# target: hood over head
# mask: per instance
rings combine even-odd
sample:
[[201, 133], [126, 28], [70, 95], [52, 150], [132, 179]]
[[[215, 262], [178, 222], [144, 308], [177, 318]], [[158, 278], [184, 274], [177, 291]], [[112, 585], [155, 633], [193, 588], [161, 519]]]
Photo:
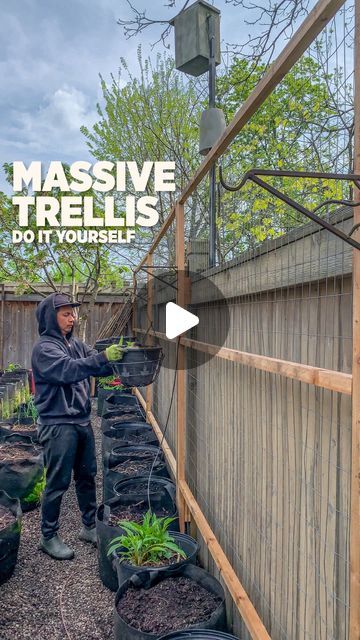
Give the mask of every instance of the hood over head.
[[[73, 306], [71, 307], [79, 306], [79, 303], [73, 303], [70, 298], [66, 301], [65, 294], [61, 294], [64, 299], [61, 305], [57, 304], [60, 294], [52, 293], [43, 300], [41, 301], [36, 310], [36, 316], [38, 323], [38, 329], [39, 335], [47, 335], [59, 338], [63, 338], [62, 334], [57, 321], [57, 311], [60, 306]], [[72, 336], [73, 329], [65, 336], [68, 338]]]

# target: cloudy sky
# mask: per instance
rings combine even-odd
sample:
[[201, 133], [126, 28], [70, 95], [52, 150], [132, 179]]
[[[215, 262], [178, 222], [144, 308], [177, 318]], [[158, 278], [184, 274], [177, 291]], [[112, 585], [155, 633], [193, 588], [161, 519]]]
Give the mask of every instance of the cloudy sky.
[[[2, 80], [2, 91], [0, 97], [0, 167], [4, 162], [40, 160], [45, 163], [56, 159], [65, 162], [89, 158], [85, 141], [79, 130], [81, 125], [92, 125], [96, 119], [96, 104], [101, 98], [98, 73], [108, 80], [110, 73], [117, 73], [120, 56], [125, 57], [132, 71], [136, 72], [136, 50], [141, 41], [144, 55], [151, 53], [150, 43], [156, 40], [156, 32], [147, 30], [138, 38], [126, 40], [121, 27], [116, 22], [119, 17], [125, 18], [131, 14], [127, 0], [17, 0], [12, 3], [2, 1], [0, 28], [0, 76]], [[241, 9], [230, 6], [223, 0], [219, 0], [217, 4], [222, 11], [222, 38], [230, 43], [239, 41], [239, 34], [248, 32]], [[169, 19], [179, 10], [164, 8], [164, 0], [155, 0], [149, 15]], [[0, 188], [10, 194], [10, 188], [5, 182], [4, 174], [1, 169]], [[133, 0], [137, 7], [145, 7], [151, 4], [143, 0]], [[160, 44], [156, 51], [163, 50]]]

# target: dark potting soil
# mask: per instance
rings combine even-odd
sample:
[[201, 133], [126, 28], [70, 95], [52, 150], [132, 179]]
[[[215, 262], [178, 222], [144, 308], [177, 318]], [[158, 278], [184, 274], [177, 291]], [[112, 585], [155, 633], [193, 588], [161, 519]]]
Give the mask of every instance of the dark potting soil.
[[145, 475], [150, 472], [153, 464], [153, 458], [144, 461], [142, 460], [138, 460], [130, 461], [128, 460], [118, 465], [111, 470], [113, 470], [128, 476], [139, 475]]
[[18, 432], [23, 431], [32, 431], [36, 430], [36, 426], [33, 422], [32, 424], [16, 424], [11, 426], [11, 430], [14, 431]]
[[221, 603], [221, 599], [208, 591], [194, 581], [186, 577], [180, 577], [166, 578], [150, 589], [136, 589], [130, 586], [118, 602], [117, 610], [122, 619], [130, 626], [145, 633], [151, 633], [162, 634], [199, 623], [208, 619], [216, 607]]
[[138, 420], [139, 416], [139, 414], [135, 413], [125, 413], [125, 415], [112, 416], [108, 418], [105, 419], [111, 424], [126, 422], [133, 422]]
[[139, 435], [133, 434], [124, 434], [124, 436], [120, 438], [116, 438], [116, 440], [129, 442], [133, 444], [137, 444], [146, 443], [148, 440], [153, 439], [154, 435], [151, 431], [150, 433], [140, 434]]
[[[148, 491], [148, 482], [142, 482], [131, 485], [127, 487], [121, 488], [121, 494], [127, 495], [130, 494], [138, 494], [143, 493]], [[164, 485], [152, 481], [150, 484], [150, 494], [155, 492], [164, 490]]]
[[[123, 505], [112, 510], [109, 519], [109, 524], [112, 526], [117, 526], [120, 520], [131, 521], [138, 523], [141, 523], [145, 515], [149, 509], [148, 501], [143, 500], [133, 505]], [[159, 517], [165, 517], [171, 515], [170, 509], [160, 508], [152, 511]]]
[[14, 446], [9, 444], [2, 444], [0, 447], [0, 462], [4, 461], [13, 460], [19, 460], [28, 458], [29, 454], [23, 449]]
[[[165, 558], [162, 560], [155, 563], [149, 563], [151, 562], [146, 563], [142, 563], [141, 567], [161, 567], [170, 566], [177, 563], [178, 562], [182, 559], [180, 555], [175, 553], [174, 555], [169, 558]], [[119, 559], [121, 559], [119, 553], [118, 555]], [[172, 541], [176, 544], [175, 540]], [[125, 562], [129, 562], [128, 560]]]
[[0, 530], [4, 529], [15, 522], [16, 518], [12, 512], [8, 509], [3, 506], [0, 505]]

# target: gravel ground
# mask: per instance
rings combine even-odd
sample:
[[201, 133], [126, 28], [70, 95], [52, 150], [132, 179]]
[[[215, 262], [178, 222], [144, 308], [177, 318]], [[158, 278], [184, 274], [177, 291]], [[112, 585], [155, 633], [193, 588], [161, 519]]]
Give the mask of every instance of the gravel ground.
[[[73, 484], [63, 499], [60, 534], [75, 551], [75, 560], [60, 562], [52, 559], [37, 548], [40, 533], [39, 516], [39, 509], [23, 515], [23, 528], [17, 566], [11, 579], [0, 588], [0, 640], [113, 640], [113, 608], [114, 594], [104, 587], [98, 575], [96, 551], [93, 546], [82, 542], [76, 539], [82, 525]], [[92, 419], [98, 454], [98, 502], [101, 502], [101, 436], [100, 421], [94, 410]]]

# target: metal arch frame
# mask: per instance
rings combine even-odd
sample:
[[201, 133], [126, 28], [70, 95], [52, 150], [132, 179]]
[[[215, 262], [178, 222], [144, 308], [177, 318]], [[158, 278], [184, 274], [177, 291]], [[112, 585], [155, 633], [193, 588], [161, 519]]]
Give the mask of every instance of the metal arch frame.
[[315, 211], [328, 204], [341, 204], [353, 207], [360, 206], [360, 201], [356, 202], [341, 200], [331, 200], [325, 201], [312, 211], [300, 204], [259, 177], [260, 176], [309, 178], [318, 179], [344, 180], [353, 182], [357, 189], [360, 189], [360, 175], [354, 174], [345, 174], [279, 170], [251, 169], [244, 174], [238, 184], [232, 185], [226, 183], [223, 176], [222, 166], [220, 164], [219, 169], [219, 177], [221, 185], [228, 191], [236, 191], [241, 190], [245, 183], [249, 180], [281, 200], [294, 209], [307, 217], [320, 226], [350, 245], [354, 248], [360, 250], [360, 243], [353, 239], [351, 236], [357, 226], [356, 224], [352, 229], [349, 235], [338, 229], [328, 222], [315, 214]]

